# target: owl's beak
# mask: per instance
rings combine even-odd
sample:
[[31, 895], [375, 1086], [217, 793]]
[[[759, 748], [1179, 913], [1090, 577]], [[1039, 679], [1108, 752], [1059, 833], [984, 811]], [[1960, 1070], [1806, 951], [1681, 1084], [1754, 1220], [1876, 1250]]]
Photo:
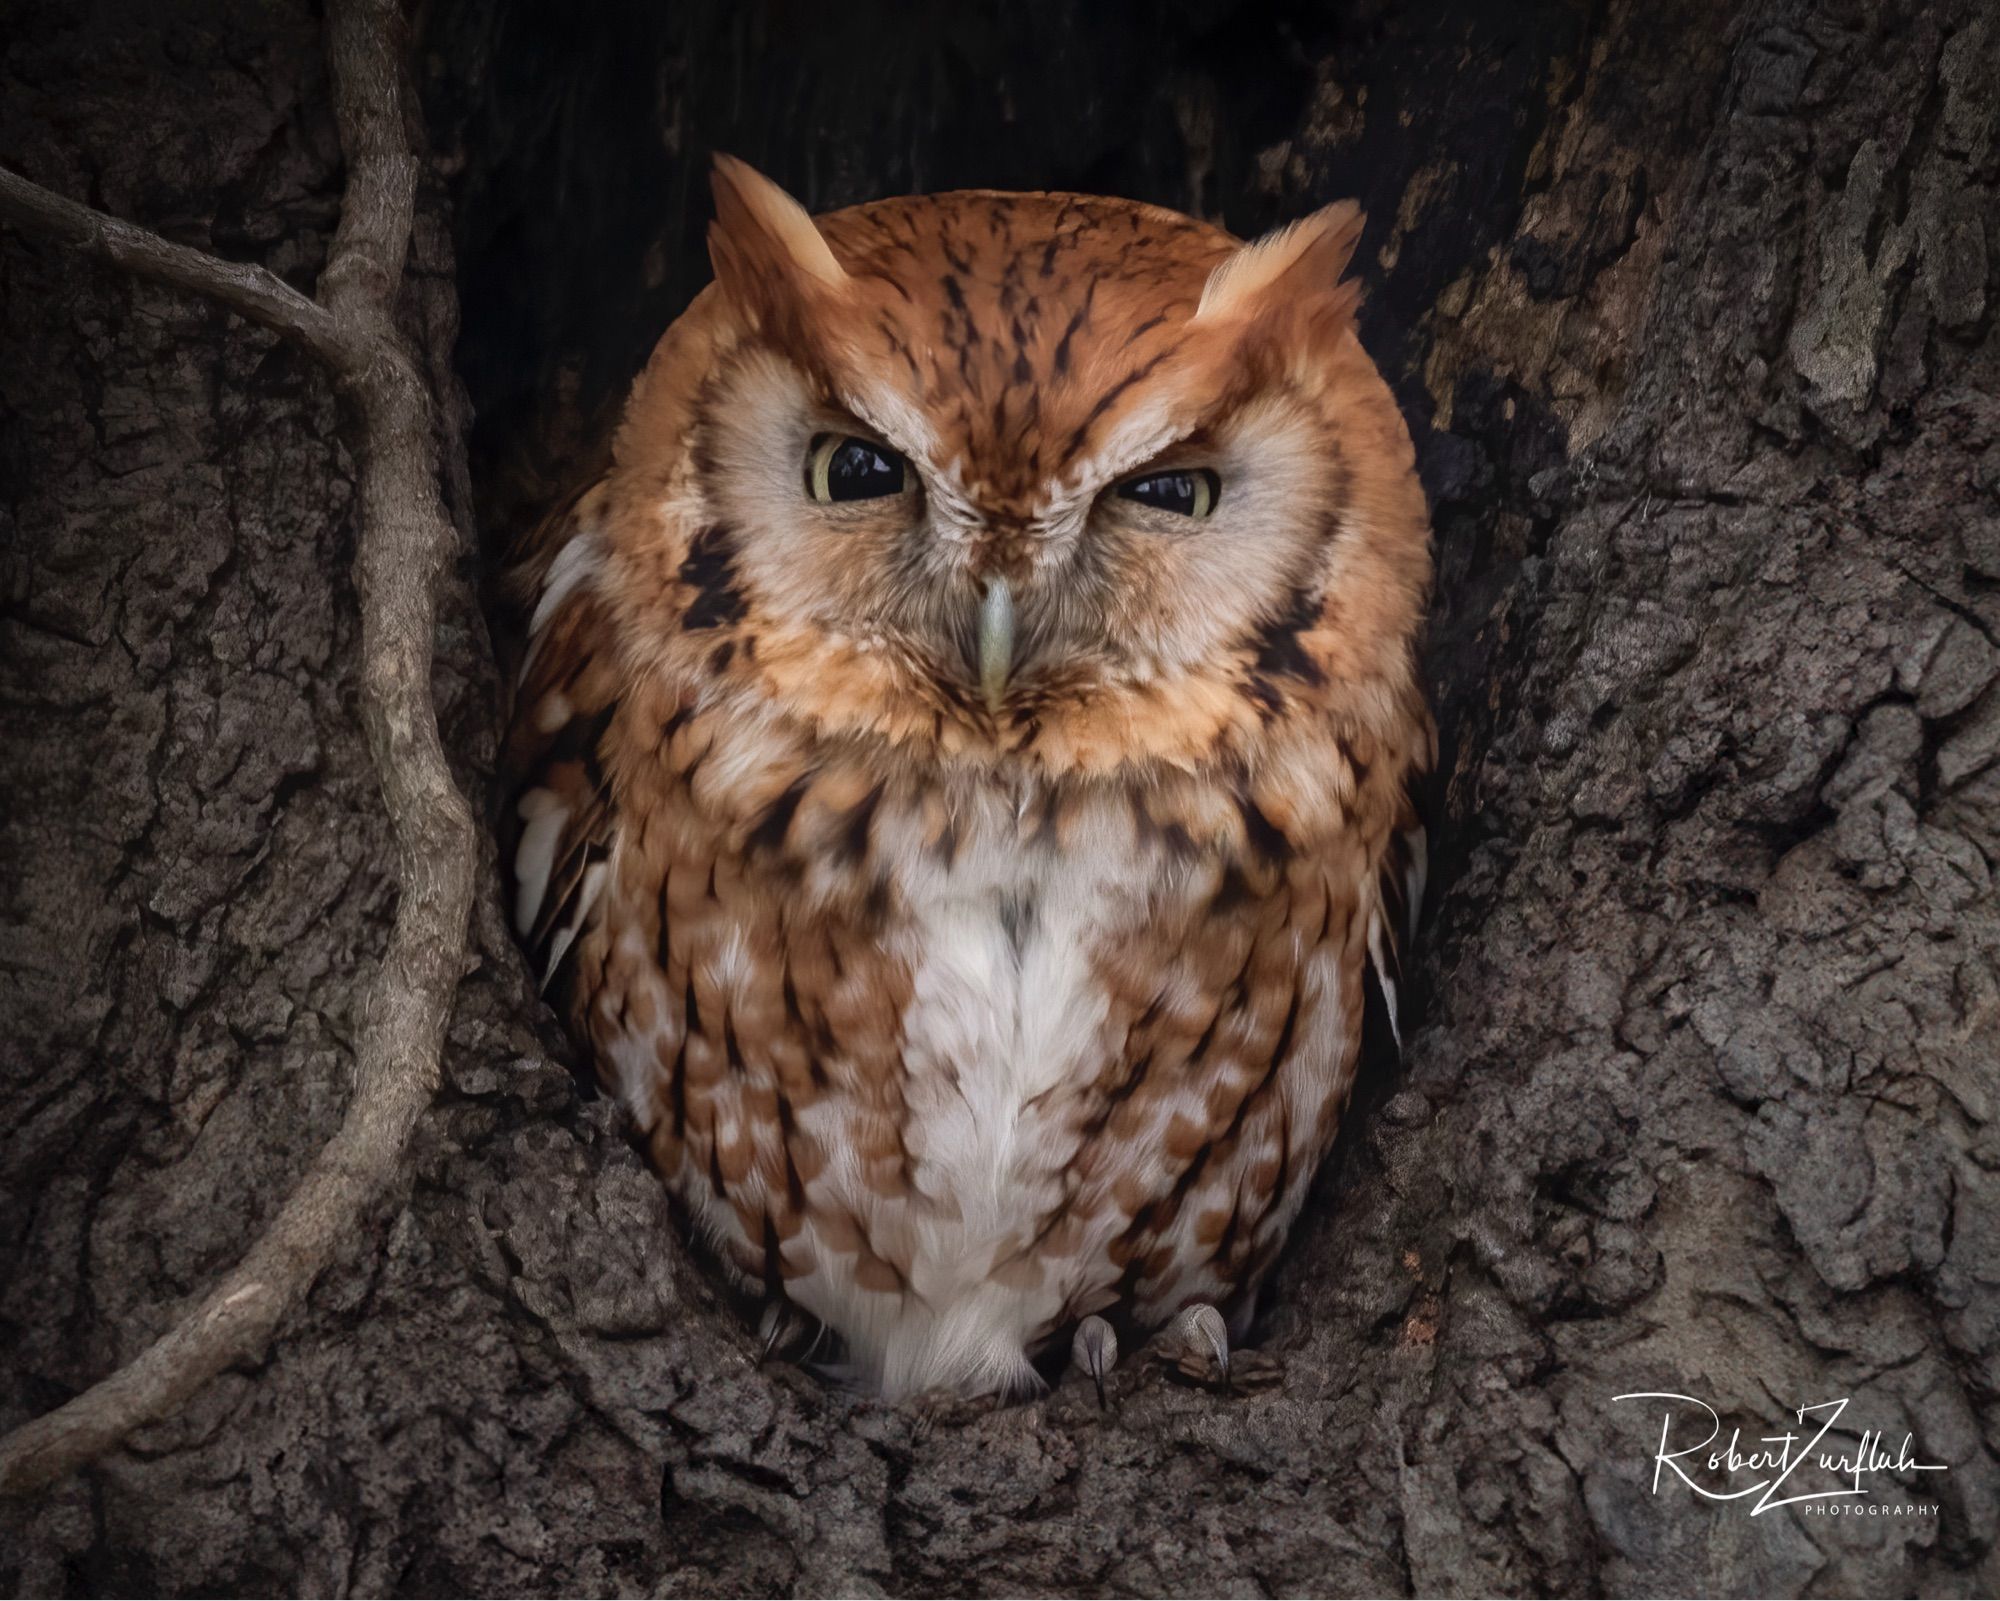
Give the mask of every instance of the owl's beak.
[[995, 576], [988, 580], [980, 609], [978, 654], [981, 689], [990, 711], [997, 714], [1002, 703], [1013, 664], [1015, 643], [1015, 610], [1010, 586], [1005, 578]]

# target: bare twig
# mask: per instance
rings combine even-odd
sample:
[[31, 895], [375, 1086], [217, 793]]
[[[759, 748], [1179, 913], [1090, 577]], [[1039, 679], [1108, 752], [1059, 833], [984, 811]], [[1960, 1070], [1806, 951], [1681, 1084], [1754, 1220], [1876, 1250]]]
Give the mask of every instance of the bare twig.
[[54, 196], [13, 175], [0, 173], [0, 216], [150, 278], [199, 292], [304, 345], [329, 367], [353, 417], [361, 528], [357, 567], [362, 619], [363, 717], [399, 849], [401, 895], [388, 948], [371, 984], [355, 1062], [355, 1087], [345, 1119], [261, 1239], [191, 1315], [102, 1383], [0, 1440], [0, 1493], [26, 1494], [112, 1448], [138, 1426], [167, 1415], [227, 1366], [260, 1353], [281, 1319], [354, 1232], [360, 1215], [397, 1172], [412, 1129], [434, 1095], [451, 1000], [461, 973], [475, 864], [473, 820], [445, 762], [429, 687], [436, 587], [456, 537], [439, 502], [434, 400], [393, 320], [412, 225], [418, 165], [406, 142], [395, 0], [330, 0], [326, 39], [347, 177], [340, 222], [313, 301], [260, 268], [223, 262]]
[[55, 194], [0, 167], [0, 218], [135, 274], [210, 297], [242, 316], [323, 354], [331, 344], [334, 322], [331, 313], [259, 265], [224, 261]]

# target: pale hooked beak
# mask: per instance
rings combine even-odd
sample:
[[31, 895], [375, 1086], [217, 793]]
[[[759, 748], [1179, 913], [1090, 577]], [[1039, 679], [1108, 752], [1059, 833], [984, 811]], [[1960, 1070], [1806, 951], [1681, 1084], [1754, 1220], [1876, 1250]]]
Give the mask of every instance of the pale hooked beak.
[[1004, 578], [994, 577], [988, 581], [980, 609], [979, 626], [979, 660], [980, 686], [989, 710], [997, 715], [1002, 703], [1013, 663], [1015, 640], [1015, 612], [1010, 586]]

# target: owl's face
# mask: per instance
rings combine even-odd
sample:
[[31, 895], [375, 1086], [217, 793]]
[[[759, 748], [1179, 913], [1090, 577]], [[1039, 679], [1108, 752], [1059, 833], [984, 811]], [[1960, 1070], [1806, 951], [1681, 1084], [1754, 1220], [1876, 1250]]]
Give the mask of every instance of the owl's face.
[[1359, 225], [1350, 207], [1333, 209], [1252, 247], [1204, 224], [1136, 203], [1058, 195], [962, 194], [878, 202], [814, 220], [747, 167], [718, 165], [717, 283], [664, 339], [619, 435], [618, 472], [652, 498], [663, 582], [649, 616], [663, 659], [703, 649], [711, 664], [825, 733], [880, 736], [918, 755], [974, 762], [1024, 756], [1061, 771], [1242, 754], [1293, 695], [1347, 689], [1358, 710], [1402, 696], [1428, 565], [1422, 502], [1393, 402], [1352, 335], [1353, 291], [1338, 281]]

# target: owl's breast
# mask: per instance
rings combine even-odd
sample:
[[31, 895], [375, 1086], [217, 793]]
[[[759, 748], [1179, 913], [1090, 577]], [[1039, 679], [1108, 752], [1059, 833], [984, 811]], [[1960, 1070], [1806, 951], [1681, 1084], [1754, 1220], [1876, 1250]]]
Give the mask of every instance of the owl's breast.
[[1102, 956], [1183, 893], [1185, 874], [1144, 858], [1129, 835], [1103, 826], [1083, 831], [1067, 845], [1052, 839], [1024, 839], [1012, 807], [972, 808], [951, 856], [913, 857], [896, 876], [902, 915], [892, 942], [911, 973], [901, 1033], [911, 1145], [921, 1189], [952, 1196], [970, 1228], [1002, 1238], [1058, 1184], [1082, 1137], [1071, 1114], [1121, 1044]]
[[1360, 952], [1354, 932], [1364, 861], [1341, 845], [1274, 855], [1212, 825], [1238, 813], [1226, 795], [1105, 785], [1068, 791], [997, 780], [902, 785], [830, 763], [808, 768], [746, 728], [703, 731], [696, 720], [663, 741], [649, 780], [629, 773], [601, 920], [579, 949], [583, 1009], [601, 1075], [633, 1113], [663, 1174], [741, 1277], [808, 1309], [840, 1334], [854, 1363], [889, 1394], [947, 1385], [974, 1390], [1031, 1386], [1028, 1353], [1075, 1316], [1120, 1306], [1137, 1322], [1155, 1322], [1188, 1298], [1228, 1301], [1266, 1268], [1332, 1130], [1351, 1066]]

